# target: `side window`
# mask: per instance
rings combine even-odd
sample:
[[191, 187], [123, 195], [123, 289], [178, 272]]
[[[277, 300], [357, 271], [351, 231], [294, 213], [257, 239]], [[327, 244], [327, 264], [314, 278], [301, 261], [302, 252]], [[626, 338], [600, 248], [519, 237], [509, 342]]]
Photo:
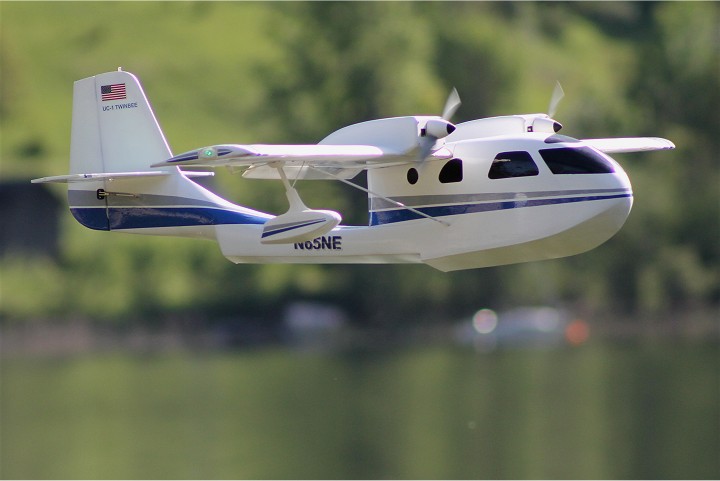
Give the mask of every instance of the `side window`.
[[414, 185], [419, 179], [419, 174], [416, 168], [410, 168], [407, 173], [406, 178], [407, 176], [407, 181], [412, 185]]
[[549, 149], [539, 150], [543, 159], [554, 174], [599, 174], [614, 173], [614, 168], [610, 162], [601, 154], [588, 147], [583, 147], [579, 148], [565, 148]]
[[522, 151], [517, 151], [513, 152], [505, 152], [497, 154], [492, 164], [488, 175], [490, 179], [500, 179], [517, 177], [534, 176], [538, 175], [539, 171], [534, 161], [528, 152]]
[[463, 179], [463, 170], [462, 159], [454, 158], [447, 162], [442, 168], [439, 174], [439, 181], [442, 183], [452, 183], [461, 182]]

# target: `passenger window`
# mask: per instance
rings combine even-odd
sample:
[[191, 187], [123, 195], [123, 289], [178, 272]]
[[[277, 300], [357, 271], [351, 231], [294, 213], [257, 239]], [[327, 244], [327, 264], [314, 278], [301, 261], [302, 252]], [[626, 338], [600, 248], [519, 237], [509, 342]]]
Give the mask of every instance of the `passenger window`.
[[603, 174], [612, 173], [615, 171], [613, 166], [603, 155], [588, 147], [582, 147], [580, 148], [566, 148], [548, 149], [540, 150], [540, 154], [550, 169], [554, 174]]
[[439, 181], [442, 183], [452, 183], [461, 182], [463, 179], [463, 172], [462, 159], [454, 158], [447, 162], [442, 168], [439, 174]]
[[407, 173], [407, 181], [412, 185], [414, 185], [419, 179], [419, 175], [418, 171], [414, 168], [410, 168]]
[[539, 174], [537, 166], [528, 152], [522, 151], [506, 152], [497, 154], [492, 164], [488, 175], [490, 179], [499, 179], [530, 176], [535, 176]]

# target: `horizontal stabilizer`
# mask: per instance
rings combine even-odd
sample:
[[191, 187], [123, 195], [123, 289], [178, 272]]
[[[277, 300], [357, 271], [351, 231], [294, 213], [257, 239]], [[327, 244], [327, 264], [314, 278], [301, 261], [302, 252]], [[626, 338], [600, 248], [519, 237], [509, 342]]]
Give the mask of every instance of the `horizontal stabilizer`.
[[[76, 174], [57, 176], [44, 177], [31, 180], [31, 183], [73, 183], [112, 180], [122, 178], [140, 178], [164, 176], [173, 174], [173, 171], [150, 171], [146, 172], [128, 172], [106, 173], [98, 173]], [[200, 177], [213, 176], [214, 172], [181, 172], [188, 177]]]
[[616, 153], [635, 152], [661, 150], [668, 150], [676, 148], [674, 143], [664, 138], [648, 137], [634, 137], [632, 138], [616, 138], [594, 139], [584, 139], [582, 142], [607, 154]]

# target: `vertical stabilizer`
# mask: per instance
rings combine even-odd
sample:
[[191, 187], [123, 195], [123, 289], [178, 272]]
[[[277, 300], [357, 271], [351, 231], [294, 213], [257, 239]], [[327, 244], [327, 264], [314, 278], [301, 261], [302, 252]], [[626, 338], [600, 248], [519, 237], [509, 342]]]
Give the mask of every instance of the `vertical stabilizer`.
[[[100, 74], [74, 82], [70, 161], [70, 174], [100, 174], [150, 171], [150, 164], [172, 157], [171, 152], [140, 83], [133, 74], [121, 71]], [[96, 180], [68, 184], [68, 199], [73, 216], [82, 224], [92, 229], [109, 230], [114, 228], [110, 219], [109, 200], [103, 193], [112, 191], [108, 178], [101, 177]]]
[[152, 163], [159, 162], [173, 156], [138, 79], [129, 72], [117, 71], [102, 74], [77, 81], [74, 86], [70, 174], [147, 171]]

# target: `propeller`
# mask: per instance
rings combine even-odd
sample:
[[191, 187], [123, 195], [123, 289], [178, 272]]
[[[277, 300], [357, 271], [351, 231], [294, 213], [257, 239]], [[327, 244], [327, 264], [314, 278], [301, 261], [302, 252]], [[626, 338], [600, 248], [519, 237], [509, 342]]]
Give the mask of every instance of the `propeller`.
[[434, 146], [438, 139], [443, 138], [450, 134], [456, 129], [455, 125], [450, 122], [450, 119], [461, 105], [461, 101], [456, 88], [453, 88], [446, 101], [441, 118], [433, 118], [429, 119], [421, 130], [419, 142], [418, 162], [424, 162], [426, 158], [430, 155]]
[[461, 100], [458, 93], [456, 88], [454, 86], [446, 101], [445, 106], [443, 110], [442, 118], [449, 121], [453, 116], [461, 104]]
[[543, 132], [556, 133], [563, 128], [562, 124], [553, 118], [557, 110], [559, 103], [564, 96], [564, 92], [558, 80], [555, 86], [551, 96], [547, 115], [534, 116], [532, 124], [527, 127], [527, 132]]
[[548, 116], [553, 119], [558, 109], [558, 106], [565, 94], [559, 81], [557, 81], [553, 91], [548, 108]]

